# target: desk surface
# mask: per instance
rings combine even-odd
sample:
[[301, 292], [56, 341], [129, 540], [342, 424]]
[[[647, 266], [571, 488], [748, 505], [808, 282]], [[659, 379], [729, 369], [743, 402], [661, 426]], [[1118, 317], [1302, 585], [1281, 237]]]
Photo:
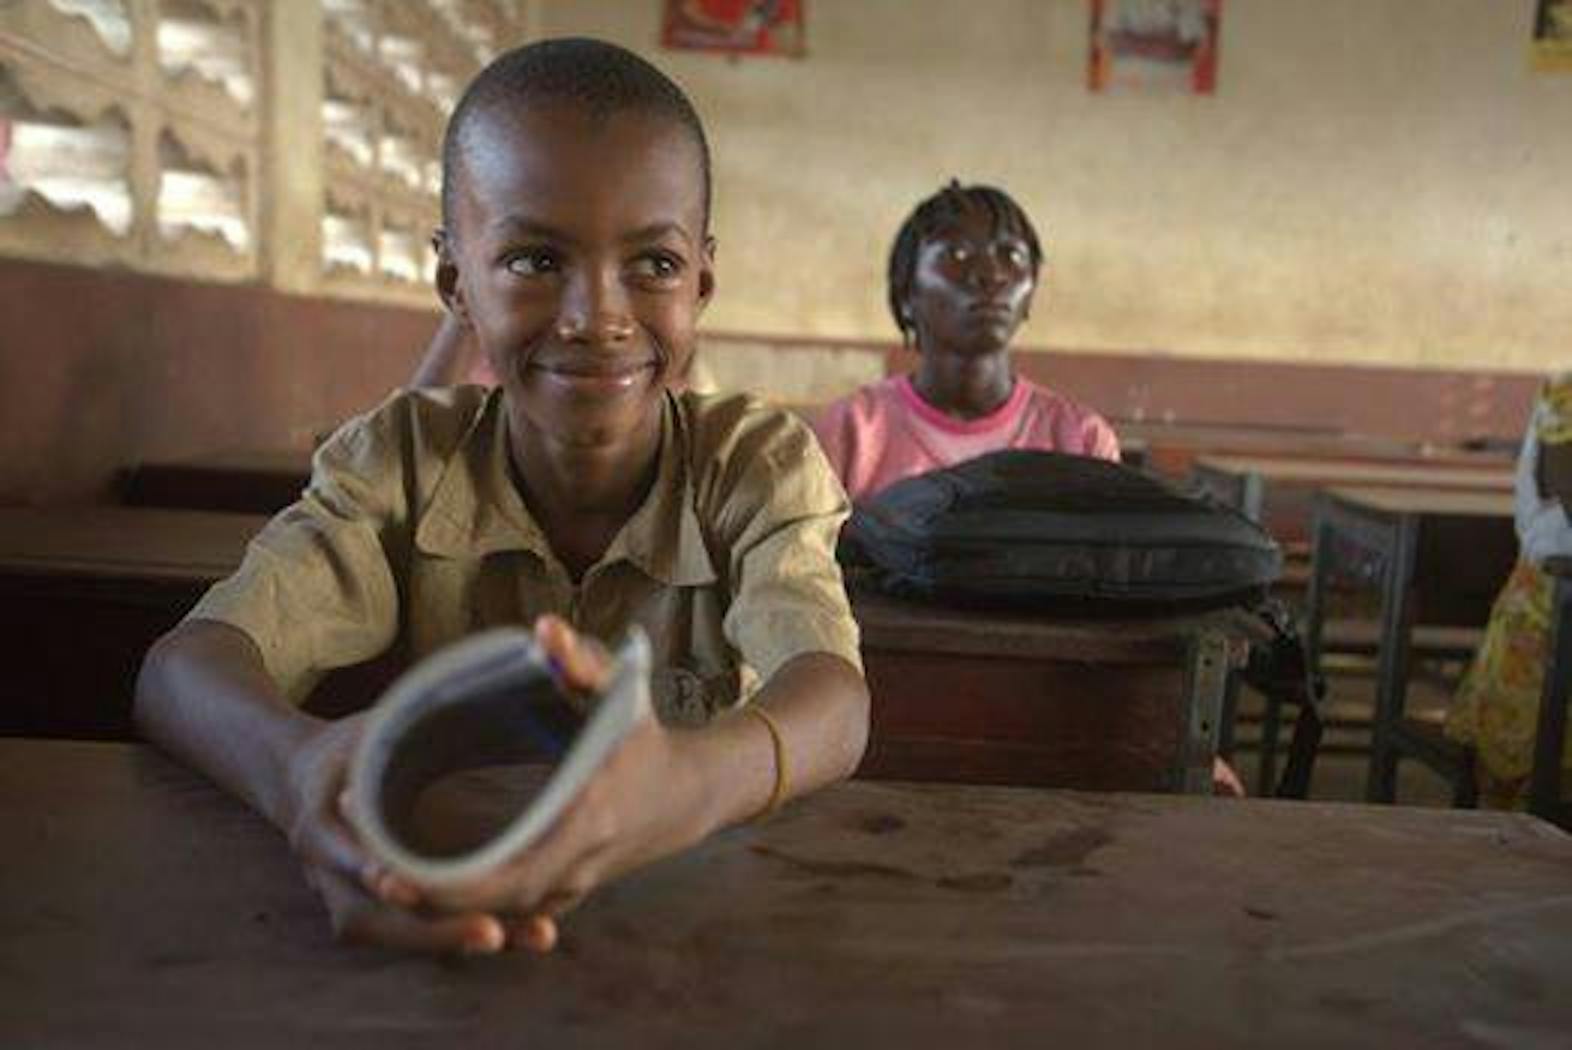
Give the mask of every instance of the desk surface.
[[1552, 1046], [1572, 1027], [1572, 838], [1519, 814], [851, 782], [793, 806], [767, 824], [735, 830], [600, 893], [569, 919], [557, 954], [441, 963], [330, 944], [324, 918], [275, 832], [197, 777], [137, 746], [0, 740], [0, 821], [7, 830], [8, 859], [0, 868], [0, 1046], [49, 1047], [509, 1046], [1170, 1046]]
[[1235, 456], [1205, 455], [1196, 460], [1196, 468], [1231, 474], [1255, 474], [1268, 481], [1277, 483], [1385, 485], [1396, 487], [1460, 488], [1511, 491], [1514, 483], [1514, 472], [1511, 466], [1495, 462], [1471, 466], [1437, 466], [1420, 462], [1394, 463], [1328, 458], [1286, 458], [1267, 456]]
[[239, 563], [247, 542], [268, 521], [265, 516], [214, 512], [110, 507], [34, 509], [0, 509], [0, 572], [210, 582], [229, 574]]
[[1336, 486], [1323, 490], [1329, 498], [1359, 509], [1374, 510], [1393, 515], [1413, 514], [1448, 517], [1512, 517], [1514, 513], [1514, 496], [1509, 492], [1495, 492], [1420, 488], [1344, 487]]

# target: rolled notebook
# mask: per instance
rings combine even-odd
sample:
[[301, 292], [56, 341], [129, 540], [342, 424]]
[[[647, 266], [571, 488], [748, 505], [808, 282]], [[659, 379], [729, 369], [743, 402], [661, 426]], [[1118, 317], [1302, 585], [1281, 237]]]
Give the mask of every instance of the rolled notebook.
[[[607, 687], [593, 693], [568, 693], [554, 679], [547, 658], [527, 630], [503, 627], [476, 635], [432, 654], [398, 679], [373, 709], [352, 761], [349, 776], [349, 818], [369, 851], [393, 870], [427, 885], [451, 884], [479, 876], [517, 855], [547, 830], [616, 746], [652, 710], [649, 692], [650, 649], [645, 635], [635, 627], [617, 652]], [[449, 777], [490, 766], [549, 763], [543, 785], [479, 841], [444, 847], [417, 830], [416, 814], [424, 793]]]

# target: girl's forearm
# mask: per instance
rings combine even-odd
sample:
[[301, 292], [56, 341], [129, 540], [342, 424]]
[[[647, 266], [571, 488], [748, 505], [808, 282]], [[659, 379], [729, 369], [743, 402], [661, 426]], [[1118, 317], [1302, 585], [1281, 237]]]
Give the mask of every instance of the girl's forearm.
[[217, 622], [188, 621], [160, 639], [148, 652], [136, 684], [135, 719], [142, 736], [206, 774], [278, 826], [286, 829], [292, 819], [288, 772], [290, 758], [319, 723], [287, 703], [274, 686], [253, 643], [242, 632]]
[[[767, 713], [770, 724], [743, 709], [732, 711], [702, 731], [707, 801], [703, 834], [759, 815], [776, 795], [778, 777], [784, 776], [778, 802], [801, 796], [851, 775], [861, 759], [868, 735], [868, 693], [861, 675], [842, 659], [826, 654], [808, 654], [793, 659], [775, 673], [750, 703]], [[779, 733], [784, 769], [777, 765], [771, 724]]]

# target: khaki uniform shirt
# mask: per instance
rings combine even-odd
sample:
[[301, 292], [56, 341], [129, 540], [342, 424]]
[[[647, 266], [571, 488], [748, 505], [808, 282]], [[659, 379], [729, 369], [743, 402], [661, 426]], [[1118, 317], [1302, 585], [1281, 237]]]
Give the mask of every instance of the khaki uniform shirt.
[[832, 550], [849, 505], [807, 426], [750, 398], [667, 394], [656, 477], [644, 502], [619, 531], [604, 556], [575, 583], [553, 554], [510, 476], [506, 412], [500, 392], [462, 386], [451, 390], [399, 393], [375, 411], [346, 425], [317, 452], [310, 486], [299, 502], [277, 515], [251, 543], [239, 571], [210, 590], [189, 616], [233, 625], [255, 641], [270, 675], [292, 701], [301, 702], [325, 671], [374, 658], [399, 641], [414, 659], [470, 633], [500, 625], [530, 625], [541, 613], [556, 612], [584, 632], [615, 643], [630, 624], [641, 624], [653, 642], [655, 709], [670, 724], [699, 724], [743, 698], [793, 656], [828, 652], [860, 667], [857, 633]]

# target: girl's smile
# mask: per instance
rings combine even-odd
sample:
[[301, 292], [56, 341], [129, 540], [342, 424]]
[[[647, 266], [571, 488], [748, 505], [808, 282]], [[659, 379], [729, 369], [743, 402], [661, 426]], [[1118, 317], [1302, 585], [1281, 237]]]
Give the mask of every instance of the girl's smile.
[[501, 379], [520, 460], [538, 460], [537, 448], [570, 444], [577, 454], [598, 447], [624, 461], [648, 461], [659, 431], [660, 405], [666, 386], [684, 375], [691, 356], [696, 323], [713, 287], [699, 149], [679, 124], [636, 111], [599, 115], [559, 101], [492, 114], [472, 122], [462, 146], [439, 279], [453, 311], [469, 324]]

